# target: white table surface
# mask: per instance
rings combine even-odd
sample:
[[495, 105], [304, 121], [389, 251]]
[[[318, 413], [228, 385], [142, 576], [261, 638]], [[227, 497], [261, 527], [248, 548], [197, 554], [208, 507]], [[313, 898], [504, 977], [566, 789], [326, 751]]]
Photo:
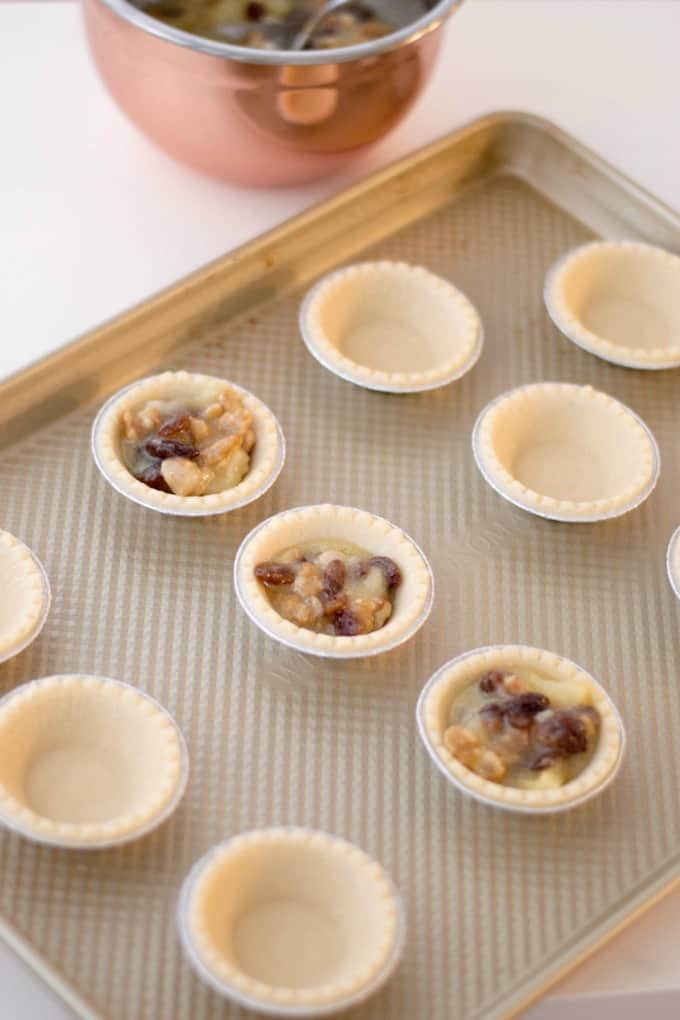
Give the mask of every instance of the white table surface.
[[[680, 4], [677, 0], [470, 0], [454, 18], [435, 78], [415, 111], [387, 140], [334, 178], [296, 189], [252, 191], [214, 182], [175, 164], [139, 136], [104, 93], [86, 53], [77, 5], [69, 2], [4, 2], [0, 2], [0, 377], [9, 374], [200, 265], [388, 162], [482, 113], [501, 108], [525, 109], [553, 119], [671, 204], [680, 208], [680, 131], [678, 127]], [[598, 1020], [610, 1013], [620, 1020], [676, 1020], [680, 1013], [680, 891], [665, 900], [583, 965], [527, 1015], [536, 1020]], [[4, 946], [0, 946], [1, 1016], [13, 1020], [71, 1020], [71, 1016]]]

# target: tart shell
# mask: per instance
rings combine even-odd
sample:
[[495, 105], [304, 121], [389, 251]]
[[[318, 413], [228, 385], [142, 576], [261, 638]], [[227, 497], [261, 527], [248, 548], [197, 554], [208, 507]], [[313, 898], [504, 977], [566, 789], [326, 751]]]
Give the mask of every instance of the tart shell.
[[496, 397], [481, 413], [474, 427], [472, 441], [476, 463], [485, 480], [506, 500], [538, 516], [565, 522], [592, 522], [620, 516], [640, 505], [654, 490], [660, 471], [660, 457], [656, 440], [648, 427], [630, 408], [608, 395], [590, 387], [561, 383], [538, 383], [520, 387]]
[[667, 557], [667, 573], [670, 584], [676, 597], [680, 600], [680, 526], [673, 534], [668, 546]]
[[[613, 702], [602, 686], [589, 674], [568, 659], [547, 651], [523, 645], [507, 645], [481, 648], [468, 652], [449, 661], [436, 671], [422, 690], [416, 709], [416, 720], [420, 736], [431, 759], [448, 780], [460, 790], [487, 805], [527, 814], [547, 814], [567, 810], [584, 803], [600, 793], [614, 780], [621, 766], [626, 743], [623, 722]], [[573, 679], [587, 683], [593, 693], [593, 704], [601, 716], [601, 731], [592, 759], [581, 773], [563, 786], [554, 789], [532, 790], [521, 789], [485, 780], [456, 759], [446, 747], [443, 739], [451, 703], [457, 694], [483, 674], [494, 669], [524, 670], [529, 669], [552, 679]]]
[[[223, 513], [243, 507], [262, 496], [276, 481], [285, 461], [285, 441], [281, 427], [271, 410], [250, 392], [227, 380], [212, 376], [181, 371], [164, 373], [134, 382], [115, 394], [103, 405], [93, 423], [91, 445], [93, 455], [100, 472], [115, 490], [144, 507], [168, 514], [186, 516], [206, 516]], [[122, 415], [125, 410], [136, 411], [149, 400], [179, 400], [189, 397], [205, 403], [213, 402], [226, 385], [240, 395], [245, 406], [253, 415], [253, 423], [256, 439], [248, 472], [239, 484], [222, 492], [196, 496], [181, 496], [156, 490], [133, 477], [122, 459], [120, 441]]]
[[[321, 504], [287, 510], [264, 521], [246, 536], [237, 553], [234, 565], [234, 578], [237, 595], [242, 607], [254, 623], [273, 639], [299, 651], [330, 658], [354, 658], [378, 654], [397, 647], [414, 635], [425, 622], [431, 610], [434, 594], [434, 581], [428, 561], [413, 539], [394, 524], [369, 512], [350, 507]], [[270, 604], [264, 588], [254, 576], [255, 565], [263, 561], [273, 559], [283, 550], [293, 545], [321, 538], [345, 540], [367, 549], [371, 554], [391, 557], [400, 567], [403, 580], [395, 595], [392, 615], [383, 627], [370, 633], [349, 637], [317, 633], [299, 626], [283, 618]]]
[[188, 756], [183, 738], [173, 719], [152, 697], [130, 685], [104, 676], [59, 675], [32, 681], [12, 691], [0, 701], [0, 822], [30, 840], [56, 846], [93, 849], [122, 844], [143, 836], [164, 821], [175, 809], [185, 791], [188, 775]]
[[388, 980], [401, 959], [405, 937], [405, 920], [399, 894], [380, 864], [354, 845], [332, 835], [304, 828], [273, 828], [243, 833], [213, 848], [196, 863], [183, 884], [178, 905], [178, 926], [183, 948], [196, 972], [213, 989], [243, 1006], [265, 1014], [285, 1016], [324, 1016], [344, 1010], [365, 1000]]
[[479, 358], [483, 344], [483, 330], [479, 314], [467, 297], [449, 282], [421, 267], [399, 262], [380, 261], [361, 263], [340, 269], [322, 278], [307, 294], [300, 309], [300, 327], [303, 339], [311, 354], [325, 367], [343, 379], [373, 390], [398, 393], [420, 392], [445, 386], [469, 371]]
[[661, 370], [680, 366], [680, 257], [660, 248], [637, 242], [599, 241], [581, 246], [563, 256], [549, 272], [546, 278], [544, 296], [548, 313], [559, 330], [570, 340], [585, 350], [609, 362], [629, 368]]
[[0, 610], [0, 662], [6, 661], [19, 653], [35, 640], [46, 622], [51, 602], [51, 595], [48, 577], [41, 563], [32, 551], [16, 537], [8, 532], [0, 530], [0, 587], [4, 593]]

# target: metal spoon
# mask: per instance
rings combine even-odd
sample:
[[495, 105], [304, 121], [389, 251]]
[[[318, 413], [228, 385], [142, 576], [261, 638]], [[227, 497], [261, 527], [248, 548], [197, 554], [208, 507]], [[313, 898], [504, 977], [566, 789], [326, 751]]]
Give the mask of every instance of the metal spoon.
[[[392, 0], [372, 0], [369, 4], [362, 0], [362, 6], [368, 8], [380, 20], [396, 29], [403, 27], [416, 19], [417, 15], [417, 5], [411, 0], [402, 0], [396, 3]], [[293, 38], [289, 46], [290, 50], [300, 50], [304, 49], [312, 35], [323, 19], [333, 12], [352, 3], [356, 3], [356, 0], [327, 0], [305, 23]], [[422, 14], [427, 9], [423, 6]]]

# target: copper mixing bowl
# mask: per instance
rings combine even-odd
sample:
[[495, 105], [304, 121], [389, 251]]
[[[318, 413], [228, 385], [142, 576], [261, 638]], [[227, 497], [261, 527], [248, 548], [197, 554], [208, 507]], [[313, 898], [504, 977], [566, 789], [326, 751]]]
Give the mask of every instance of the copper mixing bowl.
[[182, 162], [215, 176], [251, 185], [291, 184], [317, 178], [337, 168], [357, 151], [381, 138], [403, 117], [431, 75], [442, 38], [442, 26], [448, 15], [463, 0], [441, 0], [425, 15], [405, 29], [371, 42], [335, 50], [295, 52], [253, 50], [196, 36], [167, 25], [145, 14], [127, 0], [83, 0], [87, 36], [99, 73], [116, 102], [148, 137]]

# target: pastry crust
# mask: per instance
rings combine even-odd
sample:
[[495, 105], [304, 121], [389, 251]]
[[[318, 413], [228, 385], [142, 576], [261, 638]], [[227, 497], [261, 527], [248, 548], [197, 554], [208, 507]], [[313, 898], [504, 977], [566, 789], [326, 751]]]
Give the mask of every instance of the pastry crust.
[[342, 378], [370, 389], [397, 393], [425, 391], [446, 385], [469, 371], [479, 358], [483, 344], [483, 331], [479, 314], [467, 297], [450, 283], [421, 267], [399, 262], [380, 261], [356, 264], [336, 271], [321, 279], [306, 296], [300, 311], [300, 325], [303, 338], [312, 355], [325, 367]]
[[130, 685], [107, 677], [79, 675], [62, 675], [39, 679], [17, 688], [0, 701], [0, 821], [34, 841], [65, 847], [93, 848], [114, 845], [136, 839], [161, 823], [176, 807], [184, 791], [188, 774], [188, 757], [182, 735], [171, 717], [154, 699]]
[[[431, 610], [434, 588], [432, 573], [424, 554], [409, 536], [395, 525], [376, 515], [350, 507], [322, 504], [287, 510], [268, 519], [256, 527], [243, 541], [235, 558], [234, 577], [237, 595], [244, 610], [265, 633], [286, 645], [303, 652], [334, 658], [351, 658], [377, 654], [396, 647], [411, 637], [424, 624]], [[257, 563], [275, 558], [280, 551], [295, 544], [320, 538], [341, 539], [367, 549], [372, 555], [391, 557], [401, 570], [402, 582], [395, 594], [392, 616], [379, 630], [351, 637], [316, 633], [286, 620], [274, 610], [254, 573]]]
[[[554, 653], [522, 645], [481, 648], [464, 654], [445, 664], [430, 678], [419, 698], [416, 714], [420, 735], [432, 760], [451, 782], [464, 792], [489, 805], [527, 813], [547, 813], [564, 810], [580, 804], [601, 792], [614, 778], [620, 766], [625, 746], [625, 735], [622, 721], [611, 699], [602, 686], [576, 664]], [[457, 760], [444, 744], [444, 733], [448, 725], [448, 715], [451, 704], [457, 694], [483, 674], [496, 669], [515, 671], [531, 670], [552, 680], [576, 681], [588, 685], [592, 695], [592, 704], [601, 717], [599, 737], [591, 760], [581, 773], [561, 787], [529, 790], [504, 785], [484, 779]]]
[[[92, 451], [98, 468], [112, 487], [138, 504], [168, 514], [191, 516], [204, 516], [224, 513], [241, 507], [259, 498], [274, 484], [283, 466], [285, 458], [285, 441], [278, 421], [266, 405], [251, 393], [233, 383], [217, 377], [181, 371], [167, 372], [138, 381], [118, 392], [102, 407], [94, 422], [92, 432]], [[240, 483], [222, 492], [196, 496], [183, 496], [156, 490], [133, 477], [121, 457], [121, 439], [122, 417], [126, 410], [134, 412], [150, 400], [175, 400], [190, 399], [204, 405], [212, 403], [227, 386], [241, 397], [244, 405], [253, 415], [253, 423], [256, 439], [248, 472]]]
[[667, 572], [670, 584], [677, 598], [680, 599], [680, 526], [673, 534], [669, 543], [667, 554]]
[[489, 484], [507, 500], [537, 515], [563, 521], [586, 522], [619, 516], [635, 508], [649, 496], [657, 481], [660, 467], [658, 447], [650, 430], [633, 411], [615, 399], [591, 387], [560, 383], [537, 383], [515, 389], [496, 398], [479, 415], [473, 433], [473, 449], [478, 467]]
[[547, 310], [558, 329], [577, 345], [603, 359], [622, 366], [641, 369], [667, 369], [680, 365], [680, 257], [660, 248], [637, 242], [598, 241], [580, 246], [562, 257], [547, 274], [544, 294]]
[[0, 662], [11, 658], [27, 647], [39, 634], [47, 618], [51, 599], [49, 583], [46, 573], [37, 558], [27, 546], [9, 532], [0, 531], [0, 586], [3, 596], [0, 606]]
[[245, 1006], [276, 1015], [319, 1016], [345, 1009], [365, 999], [387, 981], [402, 956], [404, 937], [403, 909], [397, 891], [379, 863], [348, 842], [325, 833], [301, 828], [273, 828], [244, 833], [214, 848], [198, 861], [185, 881], [180, 897], [178, 921], [182, 943], [195, 969], [214, 989]]

